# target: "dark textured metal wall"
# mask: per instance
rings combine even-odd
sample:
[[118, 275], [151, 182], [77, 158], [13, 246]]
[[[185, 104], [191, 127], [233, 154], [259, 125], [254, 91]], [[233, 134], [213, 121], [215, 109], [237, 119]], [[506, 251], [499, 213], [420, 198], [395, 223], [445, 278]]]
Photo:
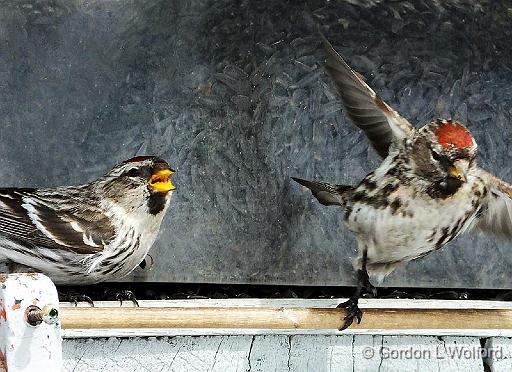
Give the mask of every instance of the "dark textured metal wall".
[[[480, 144], [481, 165], [512, 182], [511, 154], [512, 80], [512, 4], [492, 5], [458, 1], [433, 2], [315, 1], [73, 1], [49, 1], [0, 1], [0, 184], [7, 186], [44, 186], [88, 182], [118, 162], [135, 154], [155, 153], [169, 160], [178, 171], [174, 179], [178, 189], [159, 238], [151, 253], [157, 265], [150, 272], [138, 272], [135, 280], [238, 283], [353, 284], [351, 259], [355, 254], [355, 240], [340, 223], [340, 211], [320, 206], [310, 195], [289, 180], [292, 175], [354, 185], [379, 162], [364, 136], [347, 121], [333, 87], [322, 67], [322, 54], [316, 31], [318, 26], [382, 97], [418, 126], [438, 116], [450, 116], [467, 124]], [[472, 233], [426, 258], [397, 270], [384, 284], [402, 286], [477, 287], [512, 288], [509, 271], [512, 261], [512, 244]]]

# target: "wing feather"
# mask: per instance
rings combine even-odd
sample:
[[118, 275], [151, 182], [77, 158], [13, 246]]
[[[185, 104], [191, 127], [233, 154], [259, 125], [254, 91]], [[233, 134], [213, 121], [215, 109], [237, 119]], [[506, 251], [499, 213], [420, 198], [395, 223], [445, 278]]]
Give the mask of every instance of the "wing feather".
[[322, 34], [321, 36], [323, 40], [326, 57], [326, 68], [336, 85], [338, 91], [342, 99], [346, 112], [355, 125], [364, 131], [374, 148], [381, 157], [385, 158], [389, 152], [389, 147], [394, 140], [398, 138], [403, 138], [411, 136], [415, 129], [406, 119], [402, 117], [380, 98], [358, 75], [333, 48], [333, 47]]
[[487, 198], [487, 202], [478, 219], [477, 224], [478, 228], [485, 232], [492, 233], [503, 238], [512, 239], [512, 185], [511, 185], [491, 174], [482, 170], [483, 177], [486, 181], [489, 190]]
[[[69, 207], [69, 200], [62, 199], [60, 203], [56, 203], [55, 196], [49, 201], [42, 195], [38, 195], [37, 190], [29, 189], [0, 189], [0, 235], [24, 245], [31, 247], [41, 247], [53, 249], [62, 249], [78, 253], [85, 254], [100, 252], [116, 235], [107, 217], [97, 214], [88, 218], [86, 213], [77, 213], [76, 208]], [[88, 206], [78, 206], [86, 212]]]

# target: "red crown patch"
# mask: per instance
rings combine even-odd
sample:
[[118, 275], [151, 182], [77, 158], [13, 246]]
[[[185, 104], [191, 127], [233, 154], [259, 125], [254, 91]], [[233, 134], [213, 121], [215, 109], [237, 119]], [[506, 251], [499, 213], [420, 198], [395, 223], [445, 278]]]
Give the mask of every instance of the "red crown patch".
[[471, 134], [463, 125], [458, 122], [453, 122], [449, 120], [443, 120], [439, 122], [439, 127], [434, 131], [439, 143], [445, 148], [453, 148], [464, 149], [473, 146], [473, 138]]

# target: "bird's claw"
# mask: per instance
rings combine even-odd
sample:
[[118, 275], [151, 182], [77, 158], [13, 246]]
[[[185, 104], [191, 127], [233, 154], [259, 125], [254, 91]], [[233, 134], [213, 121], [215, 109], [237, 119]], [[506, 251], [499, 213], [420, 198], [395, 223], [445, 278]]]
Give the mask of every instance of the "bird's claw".
[[123, 302], [123, 300], [127, 300], [132, 301], [135, 306], [139, 308], [139, 304], [135, 295], [131, 290], [123, 290], [119, 292], [117, 292], [115, 296], [116, 300], [120, 301], [120, 306], [122, 306]]
[[363, 314], [361, 310], [358, 306], [358, 298], [351, 298], [345, 302], [338, 305], [337, 308], [344, 308], [347, 310], [346, 315], [344, 318], [344, 322], [342, 326], [339, 330], [342, 331], [349, 327], [353, 322], [356, 318], [358, 325], [361, 322]]
[[68, 302], [73, 303], [74, 303], [75, 306], [78, 306], [78, 302], [84, 302], [88, 303], [91, 307], [94, 307], [94, 303], [92, 299], [88, 296], [84, 294], [71, 294], [67, 296], [67, 298]]

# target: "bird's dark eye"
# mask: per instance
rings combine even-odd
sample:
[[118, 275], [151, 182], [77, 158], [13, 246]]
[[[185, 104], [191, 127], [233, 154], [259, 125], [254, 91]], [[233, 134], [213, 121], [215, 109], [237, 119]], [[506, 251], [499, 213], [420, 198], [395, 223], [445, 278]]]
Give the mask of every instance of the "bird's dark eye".
[[136, 168], [132, 168], [126, 172], [126, 175], [129, 177], [139, 177], [141, 174], [140, 170]]
[[438, 161], [439, 160], [441, 159], [441, 155], [437, 152], [436, 151], [432, 151], [432, 157], [433, 159]]

